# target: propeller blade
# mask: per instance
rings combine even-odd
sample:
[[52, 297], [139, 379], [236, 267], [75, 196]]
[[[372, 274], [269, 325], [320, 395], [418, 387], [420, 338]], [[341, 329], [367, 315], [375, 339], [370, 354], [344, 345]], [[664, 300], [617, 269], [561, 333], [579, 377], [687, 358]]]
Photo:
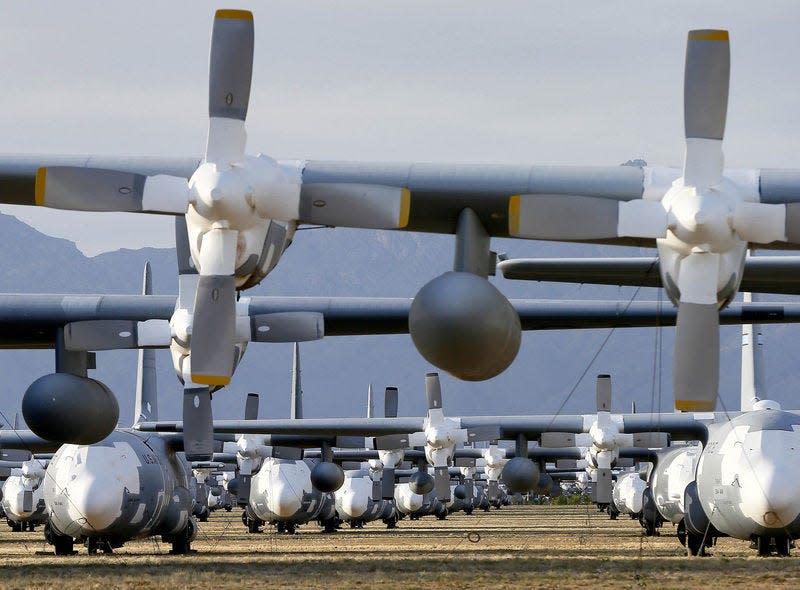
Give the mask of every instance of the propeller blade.
[[685, 184], [693, 186], [712, 186], [718, 184], [722, 176], [724, 161], [722, 150], [727, 111], [730, 69], [730, 52], [728, 31], [720, 30], [695, 30], [689, 32], [687, 46], [684, 85], [684, 113], [686, 148], [683, 177]]
[[191, 348], [191, 378], [193, 382], [213, 386], [223, 386], [229, 383], [233, 372], [235, 353], [233, 343], [235, 332], [235, 280], [233, 276], [200, 276], [195, 300], [192, 327]]
[[164, 348], [170, 346], [171, 336], [171, 331], [168, 320], [149, 320], [142, 322], [126, 320], [85, 320], [87, 321], [70, 322], [64, 326], [64, 342], [66, 350], [75, 351], [89, 351], [112, 350], [144, 348]]
[[643, 432], [633, 434], [633, 446], [640, 448], [663, 448], [668, 446], [670, 441], [669, 434], [664, 432]]
[[399, 396], [397, 387], [388, 387], [385, 389], [384, 410], [384, 416], [388, 418], [396, 418], [398, 414], [398, 404]]
[[450, 488], [450, 481], [449, 468], [446, 466], [434, 468], [434, 488], [437, 499], [444, 501], [449, 501], [451, 497]]
[[736, 206], [734, 211], [732, 227], [740, 238], [750, 243], [763, 244], [791, 241], [786, 238], [791, 231], [789, 225], [790, 219], [788, 213], [788, 205], [778, 205], [759, 203], [743, 202]]
[[177, 214], [185, 214], [188, 203], [188, 184], [185, 178], [164, 175], [148, 176], [134, 173], [103, 169], [76, 167], [44, 167], [38, 169], [36, 176], [35, 195], [36, 205], [67, 210], [113, 212], [143, 212]]
[[258, 419], [259, 405], [259, 395], [255, 393], [248, 393], [247, 395], [244, 414], [244, 420], [254, 420]]
[[611, 469], [598, 468], [597, 471], [597, 480], [593, 489], [594, 502], [600, 504], [606, 504], [611, 503], [613, 498], [612, 493], [612, 474]]
[[245, 122], [249, 102], [253, 65], [254, 43], [254, 26], [252, 13], [244, 10], [217, 10], [212, 32], [209, 74], [209, 127], [205, 161], [228, 165], [243, 159], [246, 141]]
[[193, 308], [191, 344], [191, 378], [193, 382], [213, 386], [223, 386], [229, 383], [233, 372], [236, 353], [234, 343], [236, 328], [236, 305], [234, 267], [238, 232], [229, 230], [213, 229], [203, 235], [200, 251], [200, 273]]
[[597, 412], [610, 412], [611, 410], [612, 395], [611, 376], [607, 374], [602, 374], [597, 376], [596, 381], [596, 402]]
[[389, 500], [394, 499], [395, 477], [395, 468], [384, 468], [381, 479], [381, 493], [382, 499]]
[[482, 426], [478, 427], [467, 428], [467, 442], [486, 441], [499, 440], [502, 436], [502, 429], [498, 426]]
[[337, 183], [312, 183], [303, 185], [300, 198], [300, 222], [319, 225], [353, 227], [372, 229], [398, 229], [406, 227], [409, 221], [411, 197], [409, 189], [390, 186], [376, 185]]
[[630, 201], [573, 195], [514, 195], [509, 200], [509, 234], [514, 237], [549, 240], [594, 240], [624, 237], [657, 238], [665, 237], [668, 224], [667, 212], [659, 201], [636, 199]]
[[375, 437], [375, 446], [376, 450], [393, 450], [409, 448], [410, 446], [410, 434], [395, 434], [393, 435], [386, 435]]
[[213, 454], [213, 424], [210, 391], [208, 387], [189, 387], [184, 389], [183, 404], [183, 427], [184, 449], [188, 461], [210, 461]]
[[257, 342], [277, 342], [282, 343], [311, 341], [321, 339], [324, 335], [324, 314], [317, 312], [276, 312], [274, 313], [254, 315], [250, 318], [251, 328], [251, 340]]
[[719, 255], [710, 253], [692, 253], [681, 262], [678, 281], [681, 295], [676, 326], [673, 381], [675, 406], [678, 411], [715, 411], [719, 380], [719, 357], [720, 353], [719, 316], [717, 301], [717, 280], [719, 264]]
[[543, 432], [540, 437], [540, 446], [543, 448], [567, 448], [576, 446], [576, 435], [572, 433], [552, 432]]
[[428, 406], [428, 410], [442, 409], [442, 400], [441, 387], [438, 373], [434, 372], [426, 374], [425, 380], [426, 394]]

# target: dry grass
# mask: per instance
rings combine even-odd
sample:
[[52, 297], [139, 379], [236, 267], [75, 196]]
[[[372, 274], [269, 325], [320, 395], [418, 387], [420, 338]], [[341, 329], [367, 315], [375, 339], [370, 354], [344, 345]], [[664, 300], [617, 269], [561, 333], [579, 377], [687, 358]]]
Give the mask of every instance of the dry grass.
[[[746, 542], [722, 539], [709, 558], [686, 558], [670, 525], [665, 526], [660, 537], [644, 538], [637, 522], [626, 519], [611, 521], [592, 507], [527, 506], [471, 515], [454, 515], [444, 522], [429, 518], [414, 522], [403, 520], [397, 530], [388, 532], [382, 524], [372, 523], [362, 530], [343, 529], [334, 535], [322, 535], [314, 524], [302, 527], [296, 536], [277, 535], [271, 528], [261, 535], [247, 535], [237, 512], [215, 514], [203, 526], [193, 546], [198, 553], [177, 557], [167, 555], [169, 547], [152, 539], [131, 542], [111, 556], [88, 556], [82, 547], [78, 556], [62, 557], [35, 554], [52, 549], [43, 542], [41, 533], [0, 532], [0, 548], [4, 556], [0, 573], [0, 588], [60, 587], [69, 589], [112, 588], [160, 589], [171, 588], [334, 588], [339, 587], [424, 588], [517, 588], [524, 587], [559, 588], [582, 585], [592, 588], [687, 588], [707, 586], [715, 588], [800, 587], [800, 559], [758, 559]], [[481, 535], [477, 543], [466, 539], [469, 532]]]

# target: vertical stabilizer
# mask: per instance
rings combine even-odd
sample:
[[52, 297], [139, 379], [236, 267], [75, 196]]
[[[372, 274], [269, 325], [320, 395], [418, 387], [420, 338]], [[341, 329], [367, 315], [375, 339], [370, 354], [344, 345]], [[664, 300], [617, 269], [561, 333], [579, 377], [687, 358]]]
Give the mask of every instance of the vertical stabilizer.
[[369, 383], [368, 389], [367, 412], [367, 418], [374, 418], [374, 405], [373, 390], [372, 383]]
[[[765, 397], [763, 382], [763, 339], [760, 325], [754, 324], [742, 324], [741, 393], [741, 411], [752, 411], [753, 403]], [[749, 303], [753, 301], [752, 293], [743, 292], [744, 302]]]
[[303, 396], [301, 384], [301, 373], [299, 357], [299, 344], [294, 342], [293, 349], [292, 384], [291, 395], [291, 419], [299, 419], [303, 418], [303, 405], [302, 398]]
[[[155, 356], [155, 349], [139, 349], [138, 354], [135, 411], [134, 412], [134, 424], [144, 421], [154, 421], [158, 419], [157, 402], [157, 390]], [[144, 266], [142, 295], [152, 295], [152, 279], [150, 265], [148, 261]]]

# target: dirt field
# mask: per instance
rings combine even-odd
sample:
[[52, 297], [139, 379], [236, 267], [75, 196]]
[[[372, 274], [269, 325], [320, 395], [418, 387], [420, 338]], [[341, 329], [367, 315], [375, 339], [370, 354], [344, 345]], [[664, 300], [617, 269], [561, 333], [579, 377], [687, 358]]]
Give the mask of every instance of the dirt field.
[[334, 535], [319, 534], [317, 526], [306, 525], [294, 536], [279, 535], [269, 528], [264, 534], [247, 535], [237, 512], [216, 512], [208, 523], [203, 523], [191, 556], [174, 557], [167, 554], [170, 547], [153, 540], [131, 542], [111, 556], [88, 556], [82, 546], [77, 556], [56, 558], [40, 532], [12, 533], [3, 525], [0, 529], [0, 545], [4, 554], [0, 571], [0, 587], [7, 588], [210, 588], [404, 588], [515, 588], [526, 587], [559, 588], [581, 585], [588, 588], [686, 588], [706, 586], [715, 588], [800, 587], [800, 558], [757, 558], [746, 542], [724, 539], [714, 548], [712, 558], [686, 558], [670, 525], [665, 526], [660, 537], [643, 538], [639, 524], [626, 518], [612, 521], [591, 506], [525, 506], [469, 515], [453, 515], [445, 522], [429, 518], [414, 522], [404, 520], [394, 532], [375, 522], [360, 530], [343, 529]]

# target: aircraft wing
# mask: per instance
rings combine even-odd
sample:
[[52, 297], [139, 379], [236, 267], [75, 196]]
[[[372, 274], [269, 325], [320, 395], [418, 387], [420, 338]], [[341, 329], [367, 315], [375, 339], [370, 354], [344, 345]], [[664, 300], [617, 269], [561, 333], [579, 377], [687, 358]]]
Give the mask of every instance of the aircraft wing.
[[[398, 418], [324, 418], [302, 419], [234, 420], [213, 420], [214, 433], [322, 436], [377, 436], [421, 431], [424, 426], [422, 417], [402, 417]], [[582, 415], [478, 416], [465, 416], [460, 418], [462, 428], [499, 427], [505, 440], [514, 440], [521, 435], [529, 439], [535, 439], [545, 432], [586, 433], [595, 415]], [[642, 414], [615, 414], [622, 422], [624, 432], [662, 432], [671, 434], [675, 439], [701, 440], [705, 434], [705, 423], [724, 418], [713, 413]], [[136, 428], [143, 431], [181, 432], [184, 424], [180, 421], [141, 422]]]
[[[634, 258], [567, 258], [511, 259], [500, 262], [497, 267], [507, 279], [574, 283], [622, 285], [652, 287], [662, 287], [658, 258], [638, 257]], [[800, 256], [754, 256], [746, 259], [740, 290], [755, 293], [800, 294]]]
[[[461, 418], [461, 428], [472, 428], [490, 426], [500, 426], [503, 439], [513, 440], [521, 435], [529, 439], [536, 439], [546, 432], [573, 433], [585, 433], [596, 416], [592, 414], [585, 415], [570, 415], [550, 416], [546, 415], [518, 416], [467, 416]], [[621, 431], [627, 433], [650, 432], [660, 432], [669, 434], [674, 440], [704, 440], [707, 435], [706, 423], [725, 418], [712, 413], [642, 413], [638, 414], [612, 414], [623, 422]]]
[[[359, 437], [416, 432], [422, 430], [424, 417], [417, 418], [340, 418], [294, 419], [240, 420], [213, 420], [214, 433], [259, 434], [283, 435]], [[183, 428], [182, 421], [140, 422], [136, 428], [141, 431], [182, 432]]]
[[[409, 190], [408, 218], [401, 230], [454, 234], [459, 213], [465, 208], [472, 208], [491, 236], [528, 237], [538, 239], [564, 239], [563, 230], [567, 224], [572, 241], [634, 245], [654, 245], [651, 238], [609, 237], [593, 215], [580, 215], [580, 198], [597, 198], [609, 201], [609, 220], [615, 218], [618, 202], [638, 200], [650, 192], [664, 192], [681, 173], [681, 169], [634, 166], [564, 166], [349, 162], [312, 160], [282, 162], [298, 172], [302, 182], [299, 211], [301, 223], [358, 227], [375, 227], [369, 215], [349, 214], [357, 197], [351, 190], [336, 190], [337, 186], [354, 185], [391, 187]], [[0, 155], [0, 203], [27, 205], [44, 204], [42, 195], [37, 203], [35, 188], [36, 173], [39, 168], [68, 166], [113, 170], [145, 175], [161, 174], [189, 178], [200, 163], [200, 157], [169, 158], [44, 155]], [[774, 204], [800, 201], [800, 170], [764, 170], [752, 170], [745, 183], [756, 187], [761, 202]], [[126, 198], [119, 201], [105, 199], [101, 210], [155, 212], [144, 209], [140, 199]], [[80, 199], [74, 206], [59, 202], [61, 208], [94, 209], [92, 200]]]
[[[53, 348], [57, 328], [78, 322], [127, 320], [135, 323], [150, 320], [169, 320], [174, 310], [175, 296], [122, 295], [0, 294], [0, 348]], [[324, 321], [324, 335], [331, 336], [408, 333], [408, 312], [413, 299], [399, 298], [253, 297], [245, 299], [250, 317], [285, 312], [314, 312], [322, 314]], [[510, 300], [520, 317], [523, 330], [666, 326], [675, 324], [676, 310], [660, 302], [556, 301], [525, 299]], [[720, 312], [721, 324], [760, 323], [788, 323], [800, 321], [800, 303], [735, 303]], [[91, 350], [135, 347], [135, 341], [105, 347], [85, 348]], [[117, 330], [117, 324], [108, 323], [106, 329]]]
[[17, 429], [2, 429], [0, 432], [0, 449], [19, 449], [34, 453], [50, 453], [56, 451], [63, 445], [43, 439], [29, 430]]

